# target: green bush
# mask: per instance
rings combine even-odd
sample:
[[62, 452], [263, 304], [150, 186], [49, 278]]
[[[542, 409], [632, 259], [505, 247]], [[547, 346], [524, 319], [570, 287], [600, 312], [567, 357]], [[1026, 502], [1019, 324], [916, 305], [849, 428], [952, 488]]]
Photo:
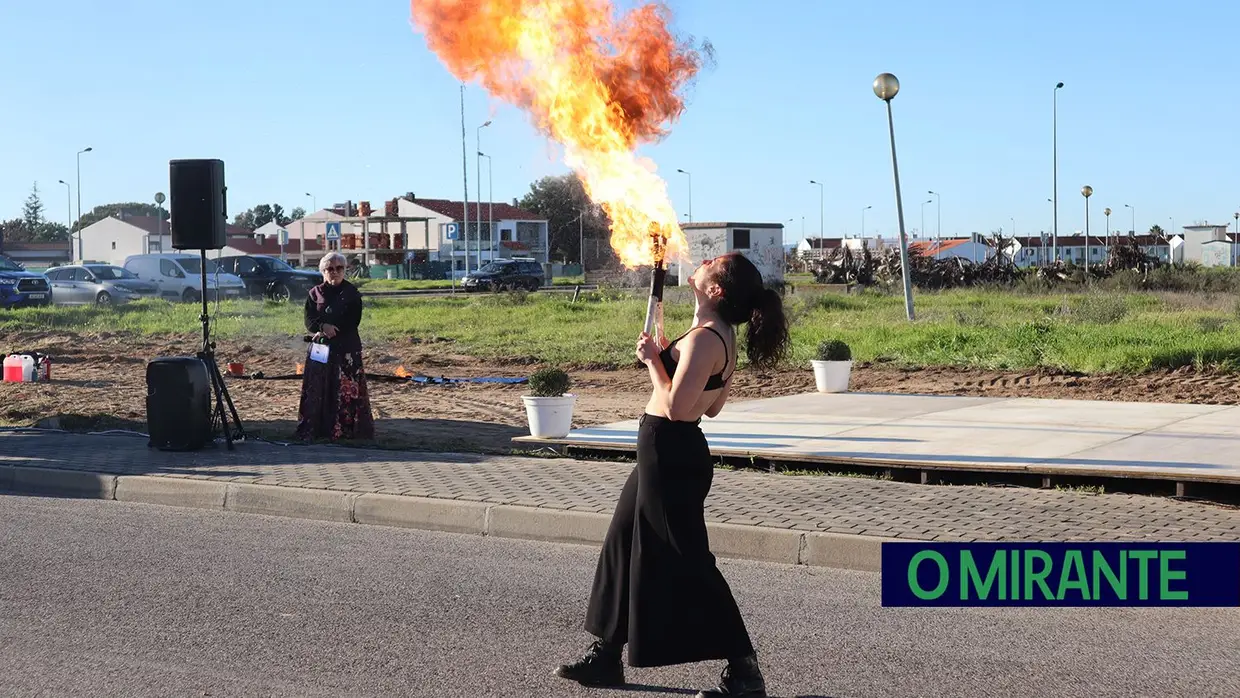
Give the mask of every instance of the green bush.
[[821, 361], [850, 361], [852, 358], [851, 350], [848, 344], [838, 339], [822, 341], [817, 348], [817, 359]]
[[1079, 301], [1071, 311], [1078, 321], [1093, 324], [1108, 325], [1117, 323], [1127, 315], [1128, 309], [1125, 297], [1116, 295], [1087, 295], [1079, 299]]
[[542, 368], [530, 376], [529, 381], [532, 397], [559, 397], [565, 394], [571, 383], [569, 375], [562, 369], [555, 367]]

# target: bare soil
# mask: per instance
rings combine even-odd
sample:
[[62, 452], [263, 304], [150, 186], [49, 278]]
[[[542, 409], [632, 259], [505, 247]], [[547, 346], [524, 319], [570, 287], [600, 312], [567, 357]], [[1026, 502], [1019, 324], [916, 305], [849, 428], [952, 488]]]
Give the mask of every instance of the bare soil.
[[[526, 434], [526, 417], [520, 397], [526, 390], [524, 385], [470, 384], [425, 385], [384, 380], [402, 370], [418, 376], [457, 378], [526, 376], [533, 368], [525, 361], [495, 362], [450, 353], [450, 345], [407, 342], [367, 346], [366, 359], [378, 436], [373, 447], [504, 452], [513, 450], [512, 438]], [[55, 426], [76, 430], [123, 428], [145, 431], [145, 365], [154, 357], [193, 355], [200, 340], [192, 334], [158, 339], [115, 334], [20, 333], [5, 339], [6, 350], [40, 351], [53, 357], [53, 381], [46, 383], [0, 383], [0, 424], [15, 426]], [[864, 392], [1218, 404], [1240, 404], [1240, 374], [1186, 370], [1135, 375], [1088, 375], [1051, 371], [997, 371], [950, 367], [912, 368], [880, 363], [855, 366], [852, 389]], [[243, 362], [246, 375], [260, 371], [270, 379], [227, 378], [229, 390], [248, 431], [267, 439], [292, 440], [301, 386], [295, 366], [304, 359], [305, 345], [300, 341], [256, 338], [246, 343], [230, 342], [217, 348], [221, 371], [231, 362]], [[579, 396], [573, 423], [580, 428], [639, 416], [649, 395], [646, 373], [634, 369], [573, 371], [574, 391]], [[802, 393], [814, 390], [812, 373], [808, 367], [777, 372], [740, 371], [735, 384], [734, 399], [740, 400]]]

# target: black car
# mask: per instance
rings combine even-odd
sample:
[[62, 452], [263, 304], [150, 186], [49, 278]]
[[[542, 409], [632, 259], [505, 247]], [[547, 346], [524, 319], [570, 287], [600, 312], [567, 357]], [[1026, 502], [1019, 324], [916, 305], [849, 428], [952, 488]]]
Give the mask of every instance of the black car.
[[480, 269], [465, 276], [462, 281], [465, 291], [485, 291], [522, 290], [536, 291], [543, 286], [544, 272], [542, 266], [534, 260], [512, 259], [491, 261]]
[[216, 261], [222, 272], [234, 274], [243, 280], [251, 297], [281, 301], [298, 300], [304, 299], [310, 288], [322, 282], [322, 276], [318, 273], [294, 268], [279, 258], [263, 255], [238, 255], [221, 257]]

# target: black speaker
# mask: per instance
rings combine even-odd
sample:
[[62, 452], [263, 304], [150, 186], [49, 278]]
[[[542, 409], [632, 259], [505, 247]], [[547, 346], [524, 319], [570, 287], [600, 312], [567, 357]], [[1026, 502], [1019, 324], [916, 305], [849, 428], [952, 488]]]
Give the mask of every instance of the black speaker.
[[146, 402], [149, 445], [161, 450], [178, 451], [199, 450], [213, 440], [211, 413], [212, 409], [212, 386], [207, 365], [200, 359], [193, 357], [162, 357], [148, 362], [146, 374], [148, 392]]
[[226, 191], [223, 160], [214, 159], [184, 159], [170, 161], [170, 202], [172, 247], [176, 249], [222, 249], [226, 244]]

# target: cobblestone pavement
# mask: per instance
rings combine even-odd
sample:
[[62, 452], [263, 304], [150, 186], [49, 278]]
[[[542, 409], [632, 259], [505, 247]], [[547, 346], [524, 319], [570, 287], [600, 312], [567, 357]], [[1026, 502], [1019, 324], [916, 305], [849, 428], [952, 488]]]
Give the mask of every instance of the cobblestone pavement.
[[[998, 487], [919, 485], [849, 477], [795, 476], [716, 470], [706, 512], [710, 521], [798, 530], [926, 540], [1156, 540], [1179, 541], [1240, 540], [1240, 509], [1160, 497]], [[222, 447], [183, 454], [148, 449], [144, 438], [118, 435], [98, 436], [43, 432], [0, 432], [0, 487], [6, 466], [66, 469], [121, 475], [152, 475], [367, 493], [382, 493], [610, 514], [632, 464], [474, 454], [366, 450], [327, 446], [285, 446], [259, 442], [240, 443], [231, 454]]]

